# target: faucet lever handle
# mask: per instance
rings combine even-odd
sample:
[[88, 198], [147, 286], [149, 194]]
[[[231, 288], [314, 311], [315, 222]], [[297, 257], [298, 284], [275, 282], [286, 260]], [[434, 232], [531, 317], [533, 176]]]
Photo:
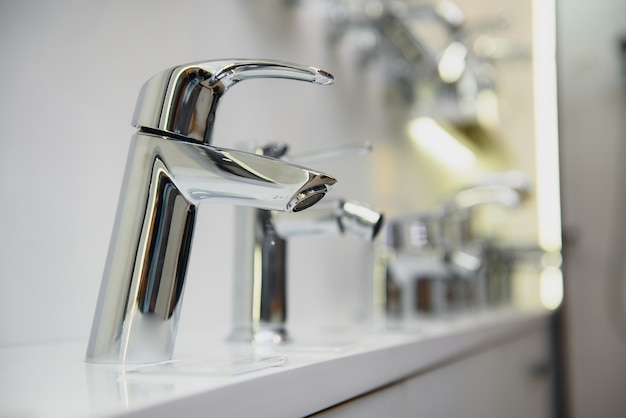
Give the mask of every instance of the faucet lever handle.
[[279, 78], [312, 82], [318, 84], [327, 85], [335, 83], [333, 76], [327, 72], [319, 69], [286, 62], [270, 60], [229, 59], [223, 60], [198, 62], [172, 67], [157, 74], [148, 80], [142, 87], [131, 124], [140, 129], [162, 133], [206, 144], [211, 143], [217, 107], [221, 98], [227, 89], [240, 81], [256, 78]]
[[515, 171], [508, 172], [500, 172], [485, 176], [469, 186], [456, 192], [445, 204], [448, 212], [470, 209], [478, 205], [491, 204], [501, 204], [505, 206], [513, 208], [518, 206], [533, 193], [530, 179], [521, 172]]

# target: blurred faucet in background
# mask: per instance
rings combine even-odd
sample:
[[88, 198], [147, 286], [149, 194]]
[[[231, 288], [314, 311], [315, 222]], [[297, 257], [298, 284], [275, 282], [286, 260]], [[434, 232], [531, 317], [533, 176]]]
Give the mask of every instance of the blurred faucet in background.
[[[363, 203], [338, 199], [326, 200], [308, 211], [296, 214], [286, 214], [263, 209], [237, 208], [237, 218], [236, 249], [238, 256], [235, 267], [235, 284], [233, 298], [233, 325], [229, 340], [235, 342], [278, 343], [289, 341], [289, 334], [287, 328], [287, 269], [288, 265], [287, 248], [287, 240], [293, 237], [318, 234], [333, 235], [351, 234], [369, 242], [375, 238], [383, 223], [383, 214]], [[370, 146], [346, 147], [295, 158], [288, 158], [286, 144], [273, 144], [257, 149], [257, 153], [276, 158], [310, 162], [330, 159], [368, 151]]]
[[451, 305], [461, 305], [468, 303], [472, 306], [484, 307], [509, 300], [510, 294], [509, 282], [514, 253], [504, 250], [503, 243], [498, 243], [475, 232], [475, 211], [486, 205], [497, 205], [514, 210], [530, 197], [532, 189], [529, 179], [519, 171], [493, 173], [484, 176], [478, 181], [458, 191], [442, 204], [440, 223], [441, 241], [445, 254], [445, 258], [453, 277], [450, 294]]
[[441, 315], [473, 307], [486, 307], [488, 303], [501, 302], [506, 299], [507, 283], [512, 266], [514, 253], [484, 238], [474, 231], [475, 210], [484, 205], [500, 205], [510, 208], [517, 208], [530, 196], [531, 188], [527, 177], [518, 172], [494, 173], [484, 177], [480, 181], [457, 192], [428, 214], [402, 216], [389, 221], [387, 243], [381, 254], [384, 259], [384, 279], [377, 279], [385, 285], [387, 315], [393, 320], [402, 320]]

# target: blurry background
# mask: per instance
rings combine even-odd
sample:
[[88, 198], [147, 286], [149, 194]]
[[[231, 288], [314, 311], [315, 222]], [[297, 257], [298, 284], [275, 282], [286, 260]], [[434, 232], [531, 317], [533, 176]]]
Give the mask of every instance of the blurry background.
[[[583, 0], [557, 1], [556, 13], [542, 1], [461, 0], [457, 2], [473, 32], [454, 34], [469, 47], [486, 55], [474, 68], [488, 93], [463, 110], [426, 106], [439, 92], [430, 80], [410, 83], [422, 73], [389, 55], [389, 47], [363, 16], [363, 1], [159, 1], [63, 2], [0, 1], [0, 107], [2, 114], [0, 128], [0, 346], [88, 338], [133, 127], [129, 124], [141, 85], [152, 75], [168, 67], [188, 62], [224, 58], [271, 58], [320, 67], [334, 74], [337, 83], [331, 88], [279, 80], [248, 81], [228, 92], [218, 113], [214, 145], [235, 148], [243, 141], [285, 141], [294, 155], [370, 140], [373, 153], [315, 165], [340, 180], [330, 195], [369, 202], [390, 216], [427, 212], [453, 192], [490, 172], [518, 169], [533, 181], [536, 193], [519, 211], [485, 208], [479, 221], [485, 233], [513, 244], [560, 251], [559, 165], [556, 156], [556, 91], [553, 76], [558, 74], [562, 205], [563, 209], [565, 297], [555, 332], [562, 343], [568, 407], [573, 416], [608, 416], [626, 410], [626, 399], [620, 395], [626, 385], [623, 252], [622, 189], [624, 92], [619, 39], [626, 34], [626, 7], [621, 0], [603, 0], [589, 5]], [[349, 237], [309, 237], [290, 241], [289, 318], [292, 332], [312, 327], [331, 330], [371, 318], [372, 246]], [[233, 266], [235, 261], [233, 207], [205, 203], [198, 218], [179, 335], [203, 327], [218, 341], [229, 333]], [[435, 120], [470, 153], [470, 161], [447, 161], [414, 137], [424, 121]], [[432, 48], [443, 50], [450, 44], [449, 29], [426, 17], [409, 14], [430, 2], [414, 0], [395, 13], [410, 17], [411, 29]], [[531, 307], [542, 303], [539, 278], [519, 281], [518, 304]], [[549, 28], [557, 21], [557, 70], [554, 75], [554, 33]]]

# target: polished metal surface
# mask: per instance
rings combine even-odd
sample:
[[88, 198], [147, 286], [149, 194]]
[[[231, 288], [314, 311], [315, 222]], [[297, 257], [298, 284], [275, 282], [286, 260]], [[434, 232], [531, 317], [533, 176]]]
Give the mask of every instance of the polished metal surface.
[[209, 144], [215, 122], [217, 106], [227, 89], [241, 81], [257, 78], [280, 78], [304, 81], [327, 85], [335, 82], [332, 75], [320, 69], [277, 61], [267, 60], [231, 59], [192, 63], [170, 68], [157, 74], [145, 83], [140, 93], [136, 109], [132, 121], [132, 125], [141, 128], [153, 129], [176, 136], [182, 136], [189, 140], [194, 140]]
[[[319, 234], [335, 235], [350, 234], [367, 241], [373, 240], [380, 230], [383, 223], [383, 214], [365, 204], [353, 201], [333, 200], [325, 200], [311, 209], [300, 213], [283, 213], [260, 209], [237, 208], [237, 219], [236, 248], [241, 257], [237, 262], [235, 268], [235, 283], [233, 297], [233, 323], [229, 341], [238, 341], [264, 343], [282, 343], [289, 340], [287, 325], [287, 240], [295, 236]], [[259, 150], [260, 153], [278, 158], [286, 158], [287, 147], [281, 144], [271, 144]], [[324, 155], [337, 156], [336, 152], [329, 152]], [[338, 153], [343, 156], [344, 148]]]
[[[185, 106], [181, 106], [180, 83], [161, 83], [162, 79], [177, 80], [190, 68], [221, 69], [204, 81], [208, 85], [220, 85], [220, 95], [226, 87], [246, 78], [267, 76], [310, 80], [311, 76], [300, 76], [301, 69], [288, 64], [282, 69], [279, 63], [232, 62], [220, 61], [214, 63], [177, 67], [149, 81], [142, 91], [135, 120], [140, 130], [132, 138], [126, 170], [87, 352], [87, 361], [102, 363], [143, 363], [164, 361], [172, 358], [198, 204], [205, 202], [221, 202], [270, 210], [295, 212], [305, 209], [319, 201], [336, 181], [331, 176], [265, 156], [211, 146], [210, 128], [215, 114], [216, 97], [208, 101], [199, 98], [192, 106], [195, 121], [200, 113], [208, 117], [205, 130], [178, 123], [188, 115], [187, 94], [198, 93], [197, 89], [188, 90], [184, 95]], [[326, 83], [332, 77], [320, 76], [319, 81]], [[165, 103], [162, 111], [155, 103]], [[206, 87], [200, 85], [201, 97]]]

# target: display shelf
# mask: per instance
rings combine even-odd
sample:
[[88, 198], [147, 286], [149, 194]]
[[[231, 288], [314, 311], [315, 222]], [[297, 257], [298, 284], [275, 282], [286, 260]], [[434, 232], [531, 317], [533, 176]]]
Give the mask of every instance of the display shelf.
[[384, 386], [445, 364], [537, 327], [547, 320], [549, 312], [523, 312], [511, 310], [499, 310], [490, 312], [418, 323], [390, 330], [346, 330], [328, 335], [304, 338], [299, 342], [276, 348], [266, 346], [232, 345], [221, 343], [209, 344], [201, 331], [180, 338], [174, 361], [155, 365], [113, 365], [89, 364], [84, 361], [85, 340], [42, 345], [0, 347], [0, 417], [105, 417], [210, 416], [255, 416], [259, 417], [306, 416]]

